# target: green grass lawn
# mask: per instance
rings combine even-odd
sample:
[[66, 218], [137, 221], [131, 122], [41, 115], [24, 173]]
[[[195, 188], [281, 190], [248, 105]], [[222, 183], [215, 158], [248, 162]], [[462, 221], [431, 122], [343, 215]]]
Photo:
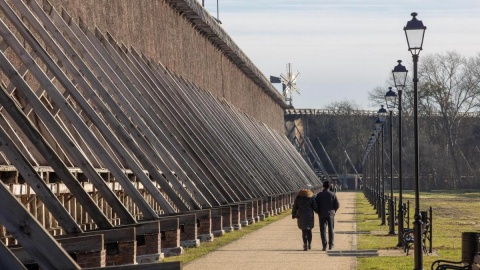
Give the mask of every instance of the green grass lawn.
[[[441, 259], [444, 260], [461, 261], [461, 236], [462, 232], [480, 232], [480, 223], [478, 211], [480, 208], [480, 191], [458, 191], [420, 192], [420, 211], [426, 211], [432, 206], [433, 212], [433, 253], [437, 255], [428, 256], [424, 254], [423, 259], [423, 263], [424, 269], [429, 269], [433, 261]], [[398, 236], [388, 236], [388, 226], [384, 225], [380, 225], [381, 222], [372, 206], [362, 193], [358, 193], [356, 199], [357, 213], [357, 231], [365, 231], [370, 233], [357, 235], [357, 248], [366, 250], [371, 249], [394, 250], [398, 240]], [[408, 257], [406, 256], [393, 256], [371, 257], [358, 258], [358, 269], [362, 270], [367, 269], [414, 269], [413, 249], [411, 249]], [[413, 192], [404, 192], [404, 202], [410, 199], [410, 221], [413, 222], [414, 208], [414, 196]]]

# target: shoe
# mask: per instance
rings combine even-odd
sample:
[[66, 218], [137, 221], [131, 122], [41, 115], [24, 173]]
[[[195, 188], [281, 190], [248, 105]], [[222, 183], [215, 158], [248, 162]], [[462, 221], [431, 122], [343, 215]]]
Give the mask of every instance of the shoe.
[[332, 250], [334, 246], [333, 244], [331, 245], [329, 245], [329, 250]]
[[308, 249], [311, 250], [311, 244], [308, 244]]
[[303, 248], [304, 251], [307, 251], [308, 249], [306, 243]]
[[326, 246], [323, 246], [322, 251], [326, 251]]

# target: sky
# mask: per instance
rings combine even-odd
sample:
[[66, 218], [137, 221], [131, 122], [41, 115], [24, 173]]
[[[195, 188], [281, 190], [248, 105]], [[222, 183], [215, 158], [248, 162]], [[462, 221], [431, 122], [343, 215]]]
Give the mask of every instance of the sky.
[[[403, 28], [411, 18], [411, 12], [418, 12], [417, 19], [422, 20], [427, 28], [424, 39], [423, 50], [420, 54], [419, 65], [421, 65], [422, 55], [441, 53], [454, 50], [467, 57], [477, 56], [480, 52], [480, 0], [405, 0], [401, 1], [379, 0], [218, 0], [218, 18], [222, 22], [221, 26], [241, 49], [265, 76], [285, 74], [287, 63], [291, 63], [293, 70], [300, 73], [297, 83], [301, 95], [294, 94], [292, 99], [294, 108], [305, 108], [322, 109], [334, 102], [345, 101], [352, 101], [362, 109], [376, 109], [377, 105], [373, 105], [368, 99], [368, 92], [379, 86], [388, 90], [388, 80], [392, 70], [399, 59], [411, 71], [412, 58], [408, 48]], [[217, 0], [204, 0], [206, 8], [212, 16], [217, 17]]]

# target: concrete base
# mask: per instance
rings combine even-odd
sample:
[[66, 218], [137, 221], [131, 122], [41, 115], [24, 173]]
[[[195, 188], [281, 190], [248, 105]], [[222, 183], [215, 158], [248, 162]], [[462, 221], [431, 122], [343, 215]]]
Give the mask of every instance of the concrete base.
[[243, 220], [245, 221], [241, 221], [241, 225], [245, 227], [249, 226], [251, 223], [249, 220]]
[[233, 226], [234, 230], [241, 230], [242, 228], [242, 224], [234, 224]]
[[194, 239], [196, 240], [190, 240], [180, 241], [180, 245], [183, 247], [188, 247], [190, 248], [195, 247], [199, 247], [200, 245], [200, 240], [198, 239]]
[[266, 218], [270, 217], [270, 212], [264, 212], [263, 216]]
[[165, 257], [176, 256], [183, 254], [183, 247], [175, 247], [173, 248], [162, 248], [161, 250]]
[[264, 221], [266, 217], [265, 214], [260, 214], [259, 216], [259, 220], [262, 221]]
[[200, 240], [200, 242], [212, 242], [214, 239], [214, 235], [212, 234], [200, 234], [202, 235], [198, 235], [198, 240]]
[[224, 235], [225, 235], [226, 231], [225, 233], [225, 230], [219, 230], [215, 231], [212, 231], [213, 236], [216, 237], [220, 237]]
[[248, 224], [251, 225], [255, 223], [256, 223], [256, 222], [255, 218], [250, 219], [248, 220]]
[[230, 227], [225, 227], [223, 228], [225, 232], [230, 232], [234, 230], [234, 227], [232, 226]]
[[149, 263], [160, 262], [162, 261], [164, 257], [164, 253], [159, 253], [155, 254], [138, 255], [136, 258], [137, 263], [140, 264], [145, 264]]

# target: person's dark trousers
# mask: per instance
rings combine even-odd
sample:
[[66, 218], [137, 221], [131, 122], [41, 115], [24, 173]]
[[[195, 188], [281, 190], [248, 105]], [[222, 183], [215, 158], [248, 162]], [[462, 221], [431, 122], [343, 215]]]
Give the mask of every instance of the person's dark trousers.
[[334, 245], [334, 216], [330, 216], [332, 217], [321, 217], [319, 218], [320, 222], [320, 230], [322, 245], [324, 249], [327, 247], [327, 242], [326, 231], [328, 226], [328, 243], [330, 250]]
[[302, 237], [304, 245], [304, 249], [311, 249], [312, 236], [312, 232], [311, 229], [309, 230], [302, 230]]

